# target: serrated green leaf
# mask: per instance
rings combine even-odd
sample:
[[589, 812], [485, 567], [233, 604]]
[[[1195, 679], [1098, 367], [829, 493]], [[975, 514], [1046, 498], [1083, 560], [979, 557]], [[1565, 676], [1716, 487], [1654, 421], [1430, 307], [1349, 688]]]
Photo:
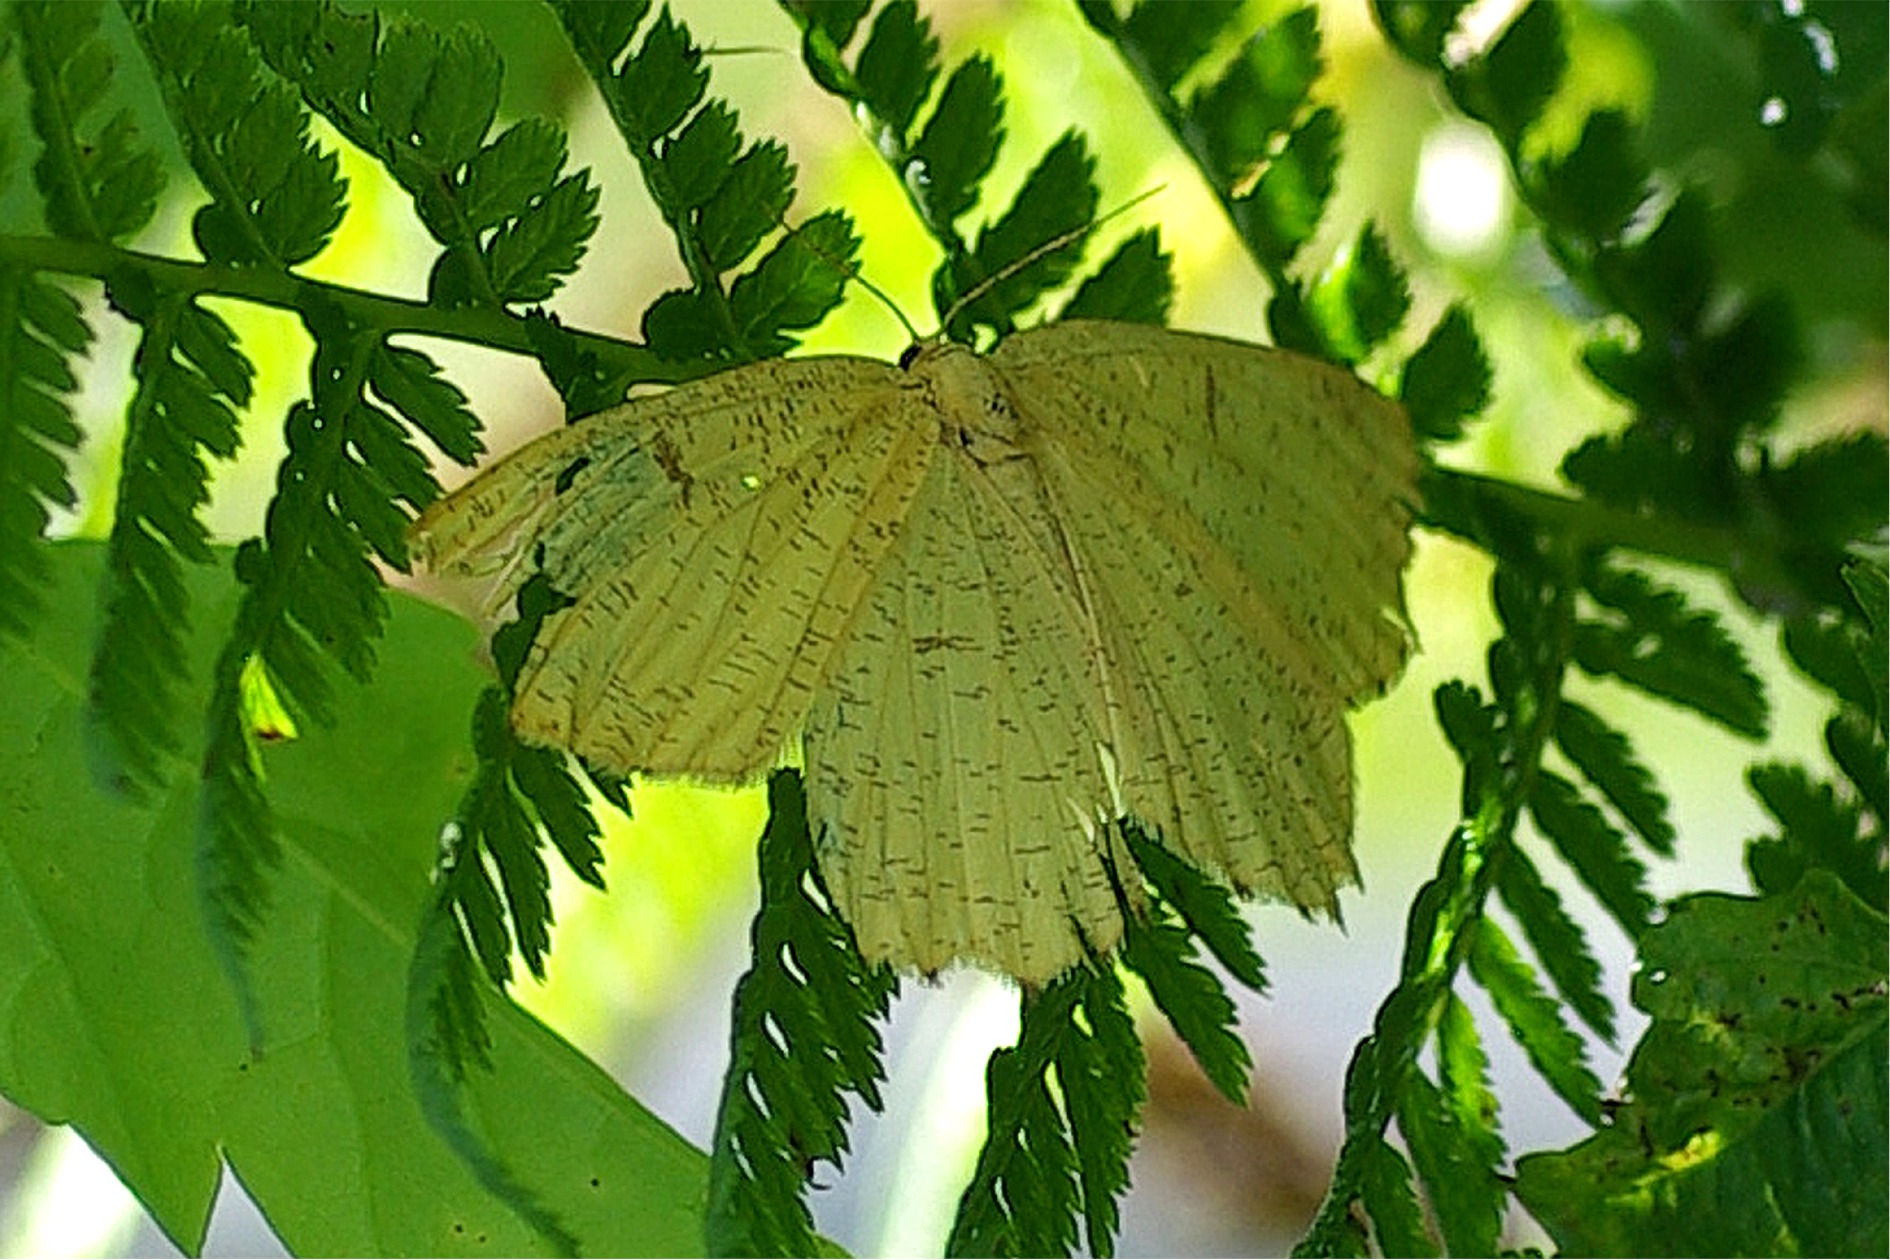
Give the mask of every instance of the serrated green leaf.
[[101, 600], [105, 613], [88, 678], [88, 726], [96, 779], [116, 789], [141, 794], [159, 787], [174, 771], [182, 740], [176, 719], [177, 685], [184, 666], [182, 644], [189, 628], [190, 611], [181, 572], [181, 561], [208, 562], [210, 534], [196, 515], [209, 499], [207, 453], [228, 458], [237, 448], [238, 422], [229, 398], [208, 379], [186, 347], [186, 342], [247, 398], [250, 366], [232, 346], [235, 337], [221, 320], [176, 293], [147, 306], [125, 295], [119, 305], [141, 324], [143, 334], [132, 366], [137, 387], [127, 407], [125, 439]]
[[[1250, 247], [1264, 264], [1283, 270], [1316, 230], [1332, 190], [1342, 128], [1335, 110], [1320, 106], [1292, 131], [1281, 151], [1269, 161], [1252, 189], [1232, 202], [1235, 219]], [[1275, 320], [1275, 337], [1281, 333]]]
[[1405, 1076], [1397, 1112], [1399, 1129], [1404, 1136], [1449, 1252], [1458, 1255], [1495, 1255], [1506, 1193], [1488, 1158], [1490, 1150], [1461, 1128], [1448, 1099], [1421, 1071], [1412, 1071]]
[[1858, 803], [1839, 797], [1830, 783], [1815, 782], [1802, 766], [1766, 762], [1749, 767], [1745, 778], [1779, 826], [1779, 833], [1751, 843], [1746, 860], [1757, 887], [1765, 893], [1784, 893], [1797, 885], [1809, 869], [1828, 870], [1840, 878], [1864, 902], [1882, 910], [1888, 897], [1881, 835], [1863, 831]]
[[461, 212], [472, 230], [483, 232], [523, 213], [535, 197], [542, 196], [557, 180], [566, 157], [566, 144], [562, 131], [543, 120], [527, 118], [512, 125], [478, 151], [466, 164], [461, 191]]
[[1446, 72], [1445, 83], [1453, 99], [1467, 114], [1490, 125], [1507, 147], [1513, 148], [1555, 91], [1567, 66], [1560, 14], [1553, 0], [1540, 0], [1525, 7], [1483, 56]]
[[1129, 237], [1094, 274], [1087, 278], [1058, 314], [1057, 319], [1109, 319], [1158, 325], [1165, 323], [1173, 294], [1172, 257], [1161, 248], [1159, 232], [1151, 227]]
[[[438, 365], [421, 352], [384, 343], [375, 350], [368, 380], [377, 395], [400, 413], [407, 422], [421, 430], [440, 451], [461, 464], [469, 464], [484, 448], [479, 436], [480, 423], [462, 392], [442, 374]], [[423, 508], [431, 499], [411, 493], [419, 488], [389, 476], [410, 504]], [[369, 462], [385, 470], [395, 461], [392, 452], [369, 451]]]
[[1497, 889], [1513, 914], [1560, 997], [1603, 1041], [1614, 1042], [1614, 1006], [1601, 986], [1601, 966], [1588, 944], [1588, 934], [1572, 919], [1529, 856], [1513, 848], [1504, 856], [1503, 870], [1497, 879]]
[[565, 277], [575, 271], [599, 222], [596, 210], [600, 193], [582, 171], [560, 181], [542, 196], [534, 198], [519, 214], [494, 234], [486, 249], [485, 263], [494, 294], [501, 303], [539, 302], [551, 296]]
[[1129, 1186], [1129, 1162], [1146, 1093], [1146, 1064], [1138, 1034], [1126, 1006], [1121, 982], [1113, 967], [1083, 971], [1083, 987], [1078, 999], [1085, 1029], [1072, 1022], [1065, 1027], [1054, 1051], [1053, 1062], [1076, 1158], [1088, 1252], [1097, 1258], [1111, 1255], [1120, 1223], [1117, 1199]]
[[989, 171], [1004, 133], [1001, 82], [992, 60], [977, 54], [954, 70], [912, 150], [913, 168], [904, 174], [930, 225], [945, 231], [976, 202], [977, 185]]
[[1252, 943], [1251, 929], [1240, 913], [1229, 890], [1166, 848], [1157, 837], [1133, 819], [1124, 819], [1119, 827], [1132, 857], [1151, 887], [1235, 978], [1258, 994], [1267, 991], [1264, 964]]
[[729, 307], [745, 342], [758, 354], [779, 353], [793, 344], [785, 334], [815, 325], [840, 302], [852, 273], [859, 244], [850, 219], [841, 211], [827, 211], [806, 221], [776, 244], [751, 270], [738, 277], [730, 289]]
[[793, 170], [784, 147], [772, 140], [751, 145], [737, 162], [700, 213], [698, 232], [709, 265], [718, 271], [733, 267], [749, 254], [763, 238], [778, 227], [793, 194]]
[[1245, 1106], [1251, 1060], [1247, 1047], [1233, 1031], [1238, 1018], [1235, 1007], [1217, 977], [1197, 960], [1191, 931], [1160, 914], [1158, 905], [1147, 919], [1137, 914], [1126, 915], [1122, 949], [1122, 963], [1142, 978], [1154, 1000], [1214, 1086], [1236, 1106]]
[[656, 137], [673, 131], [700, 102], [706, 90], [708, 71], [702, 64], [702, 54], [685, 27], [664, 8], [647, 31], [637, 52], [625, 62], [617, 77], [615, 95], [621, 120], [634, 119], [628, 135], [634, 149], [649, 145]]
[[1654, 228], [1644, 236], [1616, 245], [1604, 246], [1595, 256], [1595, 269], [1622, 310], [1642, 326], [1646, 340], [1659, 345], [1677, 329], [1692, 329], [1700, 320], [1709, 297], [1715, 269], [1708, 233], [1709, 211], [1701, 193], [1688, 188], [1677, 197]]
[[1438, 322], [1418, 351], [1407, 361], [1401, 373], [1398, 395], [1408, 412], [1418, 437], [1437, 442], [1457, 441], [1464, 433], [1464, 422], [1478, 415], [1488, 403], [1492, 370], [1465, 306], [1455, 302]]
[[208, 260], [287, 267], [303, 262], [320, 252], [341, 220], [345, 190], [334, 153], [321, 153], [308, 137], [306, 113], [285, 83], [265, 73], [253, 45], [230, 19], [229, 5], [213, 3], [129, 5], [134, 27], [156, 74], [189, 161], [213, 199], [193, 216], [193, 236]]
[[1607, 798], [1649, 846], [1662, 856], [1672, 856], [1675, 832], [1667, 816], [1668, 803], [1651, 774], [1637, 758], [1628, 739], [1589, 709], [1565, 698], [1558, 707], [1554, 736], [1558, 747], [1595, 787]]
[[[975, 248], [967, 259], [948, 259], [940, 268], [951, 276], [949, 294], [954, 302], [983, 287], [983, 292], [952, 321], [955, 332], [974, 321], [1006, 329], [1011, 319], [1031, 305], [1039, 296], [1065, 281], [1080, 259], [1085, 241], [1079, 232], [1094, 220], [1099, 195], [1094, 184], [1094, 160], [1080, 134], [1070, 130], [1060, 137], [1032, 170], [1003, 216], [980, 231]], [[1061, 239], [1057, 248], [1044, 248]]]
[[1322, 69], [1317, 9], [1309, 7], [1295, 10], [1275, 24], [1252, 35], [1216, 81], [1197, 92], [1188, 104], [1188, 114], [1201, 129], [1212, 181], [1219, 192], [1233, 189], [1271, 150], [1277, 136], [1286, 131], [1306, 101], [1308, 91]]
[[[1427, 1257], [1437, 1255], [1438, 1251], [1425, 1226], [1424, 1216], [1412, 1183], [1412, 1171], [1402, 1155], [1383, 1139], [1373, 1139], [1365, 1147], [1360, 1193], [1382, 1255]], [[1362, 1246], [1355, 1254], [1366, 1254]]]
[[742, 145], [733, 110], [722, 101], [712, 100], [697, 112], [674, 138], [662, 147], [662, 164], [671, 182], [676, 202], [681, 207], [695, 209], [703, 206], [729, 176]]
[[1469, 958], [1471, 974], [1488, 995], [1535, 1068], [1575, 1113], [1591, 1124], [1601, 1121], [1600, 1083], [1589, 1068], [1584, 1043], [1565, 1023], [1556, 1004], [1542, 991], [1529, 964], [1521, 958], [1505, 932], [1486, 915], [1477, 924]]
[[1431, 70], [1443, 65], [1446, 40], [1456, 27], [1463, 11], [1470, 6], [1470, 0], [1373, 0], [1373, 11], [1380, 27], [1400, 53], [1424, 69]]
[[785, 7], [790, 7], [812, 26], [818, 29], [830, 39], [836, 47], [843, 48], [849, 43], [859, 23], [871, 8], [871, 0], [784, 0]]
[[1596, 243], [1616, 240], [1625, 230], [1648, 193], [1646, 164], [1635, 149], [1633, 126], [1624, 111], [1609, 109], [1591, 114], [1584, 123], [1581, 135], [1571, 151], [1537, 167], [1531, 175], [1537, 212], [1560, 230], [1576, 233]]
[[938, 74], [939, 42], [928, 21], [919, 15], [914, 0], [892, 0], [876, 16], [871, 33], [857, 60], [856, 74], [861, 94], [876, 115], [891, 128], [895, 138], [902, 143], [910, 131], [919, 107], [929, 94]]
[[1744, 654], [1713, 614], [1692, 608], [1680, 592], [1660, 586], [1642, 574], [1624, 569], [1596, 568], [1585, 582], [1588, 592], [1615, 615], [1606, 620], [1578, 623], [1573, 638], [1573, 659], [1590, 674], [1610, 674], [1651, 693], [1693, 709], [1739, 733], [1758, 739], [1767, 732], [1768, 708], [1761, 682], [1750, 670]]
[[1604, 815], [1567, 779], [1540, 769], [1529, 792], [1528, 803], [1532, 819], [1631, 939], [1640, 936], [1653, 917], [1654, 900], [1645, 887], [1646, 869], [1627, 849], [1625, 838], [1610, 825]]
[[0, 639], [25, 635], [39, 606], [38, 590], [47, 576], [39, 544], [53, 507], [72, 507], [78, 500], [64, 464], [65, 454], [76, 448], [81, 437], [65, 397], [74, 387], [66, 356], [84, 350], [92, 336], [70, 295], [26, 272], [0, 267]]
[[1433, 703], [1440, 727], [1465, 768], [1461, 807], [1465, 816], [1474, 816], [1497, 787], [1500, 750], [1494, 711], [1486, 705], [1478, 689], [1458, 679], [1439, 686], [1433, 694]]
[[1377, 224], [1369, 222], [1352, 245], [1339, 256], [1311, 290], [1308, 305], [1330, 355], [1349, 365], [1359, 361], [1398, 328], [1409, 310], [1411, 298], [1404, 272], [1392, 258]]
[[1682, 899], [1643, 940], [1633, 998], [1655, 1021], [1627, 1065], [1627, 1098], [1606, 1128], [1566, 1151], [1528, 1157], [1519, 1163], [1517, 1194], [1565, 1250], [1601, 1254], [1875, 1254], [1885, 1249], [1890, 1210], [1886, 1189], [1885, 921], [1828, 873], [1815, 872], [1788, 894], [1760, 899], [1704, 894]]
[[116, 77], [112, 57], [97, 31], [102, 5], [92, 2], [54, 3], [49, 0], [21, 0], [11, 8], [12, 21], [19, 34], [20, 63], [30, 90], [29, 117], [43, 149], [32, 170], [45, 204], [46, 222], [57, 235], [104, 242], [123, 239], [149, 222], [165, 182], [159, 156], [141, 142], [129, 108], [110, 109], [107, 97]]
[[[440, 824], [464, 784], [466, 760], [456, 729], [481, 685], [470, 628], [453, 616], [395, 595], [384, 648], [389, 666], [372, 689], [343, 685], [334, 698], [336, 725], [263, 750], [281, 841], [294, 857], [275, 882], [276, 907], [255, 939], [255, 998], [268, 1039], [255, 1055], [193, 903], [195, 784], [183, 775], [146, 805], [73, 790], [85, 778], [81, 681], [92, 641], [103, 546], [64, 542], [47, 548], [57, 587], [30, 648], [0, 654], [9, 703], [0, 710], [0, 851], [0, 976], [38, 978], [9, 1004], [0, 1059], [0, 1091], [48, 1122], [71, 1122], [114, 1167], [180, 1250], [198, 1252], [225, 1163], [296, 1254], [537, 1254], [545, 1245], [429, 1129], [409, 1082], [402, 1014], [415, 928], [433, 894], [426, 881]], [[511, 1005], [488, 995], [494, 1074], [472, 1086], [472, 1115], [516, 1143], [520, 1173], [593, 1252], [698, 1254], [707, 1162], [568, 1045]], [[186, 645], [190, 692], [208, 687], [210, 662], [240, 599], [226, 563], [184, 570], [196, 618]]]
[[1866, 807], [1875, 814], [1879, 823], [1890, 815], [1890, 764], [1887, 760], [1884, 740], [1863, 713], [1853, 710], [1840, 712], [1828, 721], [1825, 729], [1826, 745], [1833, 759], [1848, 779]]
[[760, 843], [762, 901], [752, 929], [752, 963], [733, 994], [733, 1060], [725, 1078], [712, 1151], [707, 1236], [711, 1252], [719, 1255], [814, 1254], [816, 1241], [803, 1195], [815, 1161], [839, 1166], [848, 1148], [844, 1126], [850, 1093], [876, 1111], [880, 1106], [881, 1040], [875, 1024], [883, 1019], [898, 981], [889, 968], [864, 964], [847, 924], [836, 914], [820, 880], [798, 771], [777, 770], [769, 781], [769, 821]]
[[1141, 0], [1121, 22], [1115, 37], [1143, 59], [1156, 86], [1172, 94], [1179, 81], [1209, 51], [1218, 36], [1242, 9], [1241, 0], [1201, 0], [1197, 4], [1177, 5]]
[[[1868, 539], [1883, 522], [1882, 504], [1890, 497], [1890, 459], [1882, 434], [1858, 433], [1801, 447], [1759, 472], [1759, 484], [1773, 509], [1790, 522], [1792, 534], [1804, 544], [1821, 545], [1834, 553], [1855, 540]], [[1823, 601], [1844, 609], [1849, 603], [1846, 592], [1833, 581], [1825, 581], [1817, 592]]]

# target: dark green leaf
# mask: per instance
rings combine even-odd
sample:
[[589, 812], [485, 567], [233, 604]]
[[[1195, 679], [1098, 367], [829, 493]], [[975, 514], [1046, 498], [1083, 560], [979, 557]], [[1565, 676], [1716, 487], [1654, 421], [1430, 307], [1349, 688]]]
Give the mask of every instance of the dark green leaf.
[[738, 277], [730, 289], [729, 307], [744, 340], [757, 354], [779, 353], [792, 344], [785, 334], [814, 326], [840, 302], [846, 282], [852, 277], [859, 242], [849, 218], [840, 211], [827, 211], [806, 221], [782, 239], [749, 271]]
[[1441, 728], [1465, 768], [1461, 807], [1465, 817], [1474, 816], [1497, 788], [1499, 760], [1501, 752], [1495, 721], [1495, 711], [1485, 704], [1477, 689], [1459, 680], [1453, 680], [1438, 687], [1433, 696], [1434, 707]]
[[1655, 853], [1671, 856], [1675, 835], [1667, 814], [1667, 801], [1649, 771], [1636, 757], [1629, 740], [1592, 711], [1564, 697], [1557, 711], [1555, 737], [1558, 747], [1605, 796]]
[[1157, 837], [1131, 818], [1120, 823], [1122, 835], [1138, 868], [1159, 897], [1176, 911], [1187, 926], [1236, 979], [1259, 994], [1266, 991], [1264, 964], [1253, 946], [1250, 927], [1240, 913], [1228, 889], [1170, 851]]
[[1445, 41], [1456, 27], [1463, 10], [1469, 7], [1471, 0], [1373, 0], [1374, 14], [1393, 45], [1401, 54], [1428, 71], [1444, 65]]
[[928, 95], [937, 76], [939, 43], [928, 21], [919, 15], [914, 0], [893, 0], [879, 12], [867, 42], [859, 56], [856, 72], [860, 91], [873, 112], [892, 129], [895, 138], [902, 143], [910, 131], [919, 107]]
[[1151, 0], [1140, 0], [1120, 25], [1119, 41], [1134, 49], [1146, 64], [1156, 86], [1172, 94], [1178, 83], [1212, 46], [1216, 38], [1242, 9], [1241, 0], [1199, 0], [1195, 3], [1177, 5]]
[[[1882, 523], [1884, 502], [1890, 498], [1890, 463], [1882, 434], [1858, 433], [1801, 447], [1759, 473], [1761, 490], [1797, 538], [1827, 547], [1833, 552], [1852, 542], [1869, 538]], [[1827, 584], [1826, 598], [1842, 607], [1847, 600], [1835, 582]]]
[[1273, 26], [1255, 33], [1216, 80], [1196, 93], [1187, 108], [1194, 123], [1201, 128], [1211, 175], [1218, 192], [1230, 190], [1267, 157], [1279, 136], [1288, 130], [1322, 69], [1317, 9], [1310, 7], [1294, 10]]
[[1596, 807], [1583, 798], [1572, 782], [1540, 769], [1530, 791], [1528, 803], [1533, 820], [1628, 935], [1637, 938], [1648, 926], [1654, 911], [1654, 900], [1645, 888], [1646, 868], [1629, 852], [1625, 840]]
[[[1401, 1154], [1381, 1138], [1372, 1138], [1365, 1145], [1360, 1193], [1382, 1255], [1427, 1257], [1439, 1254], [1426, 1228], [1423, 1212], [1412, 1185], [1412, 1171]], [[1362, 1247], [1356, 1254], [1365, 1254]]]
[[1863, 831], [1857, 803], [1838, 797], [1831, 784], [1815, 782], [1801, 766], [1764, 762], [1747, 769], [1747, 781], [1779, 826], [1778, 834], [1751, 843], [1746, 858], [1757, 888], [1766, 893], [1784, 893], [1797, 885], [1808, 869], [1832, 871], [1864, 902], [1882, 910], [1887, 900], [1882, 835]]
[[675, 138], [662, 147], [662, 165], [672, 184], [676, 204], [688, 210], [703, 206], [729, 176], [741, 147], [734, 111], [720, 100], [712, 100], [692, 117]]
[[541, 197], [557, 180], [566, 157], [565, 137], [557, 128], [539, 119], [526, 119], [512, 125], [484, 147], [467, 163], [462, 180], [461, 211], [470, 229], [483, 232], [523, 213], [534, 199]]
[[1267, 164], [1252, 190], [1232, 201], [1236, 224], [1264, 264], [1283, 269], [1315, 232], [1331, 192], [1338, 158], [1341, 129], [1337, 113], [1328, 106], [1314, 110], [1290, 135], [1284, 147]]
[[28, 273], [0, 268], [0, 636], [24, 636], [38, 607], [38, 590], [46, 576], [38, 545], [53, 507], [72, 507], [78, 500], [65, 468], [65, 455], [77, 447], [81, 436], [66, 400], [75, 383], [65, 358], [89, 345], [91, 334], [70, 295]]
[[1587, 577], [1587, 592], [1615, 615], [1606, 619], [1578, 624], [1574, 638], [1574, 657], [1584, 670], [1596, 674], [1612, 674], [1635, 686], [1695, 710], [1746, 736], [1761, 738], [1767, 729], [1768, 709], [1762, 685], [1747, 664], [1744, 654], [1713, 614], [1691, 608], [1682, 594], [1631, 570], [1598, 568]]
[[1508, 147], [1513, 148], [1558, 87], [1567, 63], [1559, 11], [1553, 0], [1538, 0], [1524, 8], [1485, 55], [1448, 71], [1445, 82], [1453, 98], [1466, 113], [1489, 124]]
[[[480, 426], [463, 393], [443, 376], [438, 365], [421, 352], [382, 344], [375, 353], [369, 379], [375, 393], [427, 436], [440, 451], [461, 464], [469, 464], [484, 448], [478, 436]], [[407, 495], [408, 501], [419, 508], [431, 500]], [[384, 467], [383, 461], [370, 455], [370, 461]]]
[[1096, 272], [1086, 279], [1056, 317], [1060, 319], [1107, 319], [1160, 325], [1165, 322], [1173, 293], [1172, 257], [1161, 248], [1158, 230], [1152, 228], [1139, 231], [1127, 239]]
[[1119, 1224], [1118, 1198], [1129, 1186], [1129, 1161], [1145, 1095], [1146, 1064], [1134, 1022], [1126, 1008], [1121, 983], [1114, 967], [1082, 970], [1081, 1012], [1086, 1029], [1070, 1020], [1057, 1042], [1053, 1062], [1076, 1157], [1088, 1252], [1095, 1257], [1111, 1256]]
[[1003, 137], [1003, 107], [1000, 80], [992, 60], [979, 54], [962, 63], [951, 75], [911, 154], [917, 165], [911, 173], [915, 198], [935, 230], [950, 231], [951, 225], [975, 203], [978, 184], [990, 168]]
[[1477, 924], [1469, 961], [1472, 976], [1486, 992], [1539, 1073], [1577, 1114], [1592, 1124], [1601, 1120], [1600, 1083], [1589, 1068], [1584, 1043], [1565, 1023], [1555, 1002], [1542, 991], [1533, 971], [1495, 921], [1485, 915]]
[[1573, 232], [1595, 242], [1615, 241], [1624, 231], [1647, 194], [1647, 170], [1633, 143], [1633, 125], [1623, 111], [1608, 109], [1590, 115], [1573, 150], [1534, 171], [1535, 203], [1544, 218], [1562, 230]]
[[629, 136], [633, 149], [646, 147], [657, 137], [673, 131], [700, 102], [706, 90], [708, 71], [702, 64], [702, 54], [685, 27], [664, 7], [649, 28], [638, 51], [625, 62], [617, 80], [615, 95], [620, 107], [620, 118], [634, 118]]
[[1376, 223], [1368, 223], [1352, 246], [1341, 254], [1321, 277], [1309, 296], [1308, 307], [1320, 330], [1322, 342], [1334, 357], [1349, 365], [1359, 361], [1399, 327], [1410, 307], [1410, 292], [1403, 271], [1392, 258]]
[[322, 154], [308, 137], [307, 115], [291, 89], [264, 70], [253, 45], [220, 4], [163, 4], [134, 6], [133, 25], [157, 75], [189, 161], [213, 199], [193, 218], [193, 236], [210, 261], [261, 264], [279, 268], [302, 263], [320, 251], [341, 220], [345, 189], [334, 153]]
[[1405, 1077], [1396, 1116], [1449, 1252], [1458, 1255], [1496, 1255], [1505, 1195], [1490, 1156], [1500, 1156], [1500, 1144], [1493, 1153], [1488, 1142], [1462, 1128], [1449, 1100], [1422, 1072], [1412, 1071]]
[[701, 211], [698, 228], [707, 263], [717, 272], [735, 266], [751, 252], [764, 236], [777, 229], [793, 195], [793, 172], [785, 148], [773, 140], [750, 145]]
[[1133, 913], [1126, 916], [1121, 960], [1144, 981], [1150, 993], [1211, 1082], [1236, 1106], [1245, 1106], [1251, 1060], [1247, 1047], [1233, 1031], [1237, 1021], [1236, 1009], [1217, 977], [1197, 960], [1191, 931], [1160, 914], [1156, 905], [1147, 918]]
[[112, 110], [107, 98], [116, 77], [112, 56], [97, 32], [102, 6], [92, 2], [54, 3], [49, 0], [20, 0], [10, 11], [19, 36], [20, 63], [30, 89], [29, 117], [43, 149], [32, 170], [45, 204], [46, 222], [57, 235], [97, 241], [115, 241], [136, 232], [150, 220], [165, 182], [158, 155], [141, 144], [129, 107]]
[[600, 191], [590, 183], [587, 174], [578, 173], [562, 180], [541, 196], [533, 199], [518, 216], [495, 232], [486, 250], [486, 266], [495, 297], [502, 303], [538, 302], [548, 298], [577, 266], [598, 223], [596, 211]]
[[[986, 286], [983, 293], [966, 307], [961, 319], [1003, 327], [1044, 293], [1063, 282], [1080, 259], [1085, 241], [1079, 232], [1094, 220], [1098, 196], [1093, 179], [1094, 161], [1080, 135], [1067, 131], [1047, 152], [1032, 171], [1002, 217], [980, 231], [973, 254], [952, 276], [953, 299], [968, 296], [977, 286]], [[1063, 243], [1052, 249], [1044, 248], [1061, 239]]]
[[[1595, 269], [1621, 308], [1643, 327], [1644, 340], [1658, 345], [1678, 328], [1690, 330], [1699, 322], [1710, 292], [1715, 267], [1708, 238], [1708, 209], [1701, 194], [1689, 189], [1678, 196], [1651, 232], [1637, 239], [1603, 248], [1595, 257]], [[1530, 11], [1549, 10], [1552, 6], [1538, 3]]]
[[1488, 403], [1492, 370], [1465, 306], [1455, 302], [1433, 328], [1422, 347], [1406, 362], [1401, 375], [1398, 394], [1410, 415], [1413, 427], [1420, 438], [1441, 442], [1455, 441], [1464, 434], [1464, 422], [1478, 415]]

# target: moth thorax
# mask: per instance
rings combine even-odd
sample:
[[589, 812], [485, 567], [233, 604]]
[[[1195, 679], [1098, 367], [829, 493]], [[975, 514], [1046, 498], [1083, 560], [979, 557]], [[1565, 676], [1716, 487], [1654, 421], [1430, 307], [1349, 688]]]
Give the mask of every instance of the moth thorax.
[[940, 419], [942, 440], [961, 446], [977, 461], [985, 465], [1020, 456], [1020, 434], [1017, 410], [999, 378], [981, 357], [962, 347], [945, 344], [921, 356], [913, 368], [925, 378]]

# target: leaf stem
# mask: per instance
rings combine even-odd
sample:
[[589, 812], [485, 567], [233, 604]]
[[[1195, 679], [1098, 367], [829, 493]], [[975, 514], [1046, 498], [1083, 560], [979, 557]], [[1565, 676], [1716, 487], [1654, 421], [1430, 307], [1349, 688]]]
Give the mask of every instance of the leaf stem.
[[[158, 289], [200, 296], [222, 296], [304, 314], [318, 304], [329, 304], [347, 314], [351, 322], [390, 335], [408, 333], [470, 343], [536, 357], [525, 317], [496, 309], [470, 308], [445, 309], [424, 303], [266, 269], [175, 260], [103, 243], [56, 237], [0, 234], [0, 266], [111, 279], [128, 271], [144, 274]], [[571, 336], [603, 365], [645, 382], [674, 383], [699, 374], [701, 369], [663, 361], [646, 347], [602, 334], [571, 329]]]

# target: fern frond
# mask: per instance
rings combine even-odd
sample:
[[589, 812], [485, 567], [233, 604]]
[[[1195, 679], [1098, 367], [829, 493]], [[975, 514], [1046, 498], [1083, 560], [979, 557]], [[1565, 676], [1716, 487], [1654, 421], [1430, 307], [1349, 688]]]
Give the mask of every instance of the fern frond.
[[0, 636], [26, 636], [48, 575], [39, 547], [54, 508], [73, 508], [78, 498], [66, 471], [65, 455], [78, 447], [82, 434], [72, 417], [69, 398], [77, 383], [69, 361], [86, 350], [93, 337], [76, 301], [64, 290], [24, 270], [0, 266]]
[[1018, 1044], [994, 1052], [987, 1066], [988, 1135], [946, 1244], [946, 1255], [1066, 1255], [1076, 1243], [1079, 1220], [1091, 1255], [1111, 1255], [1119, 1222], [1116, 1199], [1128, 1183], [1127, 1167], [1145, 1095], [1146, 1064], [1114, 968], [1079, 966], [1023, 1000]]
[[799, 773], [778, 769], [769, 782], [769, 821], [760, 843], [762, 902], [752, 927], [753, 963], [735, 991], [731, 1065], [724, 1081], [713, 1144], [707, 1231], [712, 1255], [811, 1255], [818, 1249], [803, 1191], [814, 1166], [822, 1161], [838, 1167], [848, 1149], [845, 1128], [849, 1093], [878, 1111], [882, 1046], [875, 1022], [883, 1019], [898, 982], [887, 966], [869, 967], [861, 960], [850, 929], [834, 910], [819, 877]]

